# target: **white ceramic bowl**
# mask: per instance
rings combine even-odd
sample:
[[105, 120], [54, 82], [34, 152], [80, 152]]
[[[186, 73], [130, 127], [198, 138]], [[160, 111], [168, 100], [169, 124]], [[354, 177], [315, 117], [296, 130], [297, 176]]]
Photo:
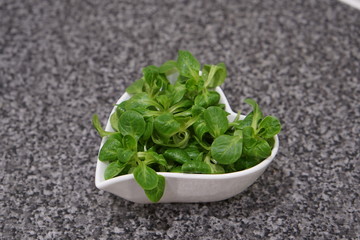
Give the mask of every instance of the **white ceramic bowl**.
[[[178, 173], [164, 172], [158, 173], [165, 177], [166, 183], [164, 194], [159, 203], [180, 202], [210, 202], [224, 200], [236, 195], [243, 191], [248, 187], [255, 182], [257, 178], [261, 175], [272, 161], [277, 153], [279, 145], [278, 137], [276, 134], [275, 139], [275, 144], [270, 156], [254, 167], [241, 171], [231, 173], [219, 174], [196, 174]], [[104, 179], [104, 173], [107, 163], [100, 162], [98, 158], [97, 163], [95, 181], [96, 187], [102, 190], [107, 191], [130, 201], [138, 203], [151, 203], [147, 198], [143, 190], [136, 182], [132, 174], [123, 175], [107, 180]], [[231, 114], [228, 117], [229, 121], [233, 121], [236, 115], [232, 110], [221, 88], [217, 87], [216, 90], [221, 96], [220, 103], [225, 104], [225, 110]], [[129, 94], [125, 93], [118, 101], [117, 104], [130, 98]], [[108, 131], [113, 131], [111, 126], [109, 116], [105, 130]], [[101, 148], [107, 138], [103, 138], [100, 147]], [[114, 107], [110, 115], [114, 112], [116, 107]]]

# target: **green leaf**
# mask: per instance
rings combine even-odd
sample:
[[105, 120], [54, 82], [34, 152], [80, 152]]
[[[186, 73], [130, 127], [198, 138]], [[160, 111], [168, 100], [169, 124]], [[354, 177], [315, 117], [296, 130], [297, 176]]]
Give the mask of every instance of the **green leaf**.
[[274, 137], [266, 139], [265, 139], [268, 143], [271, 148], [272, 150], [275, 144], [275, 140]]
[[186, 148], [183, 149], [183, 151], [185, 151], [191, 159], [196, 159], [197, 157], [200, 153], [199, 147], [197, 146], [196, 141], [192, 141], [194, 142], [188, 144]]
[[198, 61], [190, 52], [181, 50], [178, 52], [177, 65], [181, 76], [198, 79], [199, 77], [200, 64]]
[[221, 165], [217, 164], [210, 164], [212, 163], [208, 164], [209, 165], [211, 169], [211, 173], [214, 174], [221, 174], [225, 173], [225, 171], [223, 167]]
[[210, 150], [210, 147], [208, 143], [201, 140], [195, 135], [196, 136], [193, 136], [196, 141], [202, 148], [206, 150]]
[[257, 103], [252, 99], [248, 99], [250, 98], [246, 99], [245, 98], [244, 102], [252, 106], [253, 107], [252, 116], [252, 121], [251, 125], [255, 132], [257, 130], [259, 121], [263, 118], [263, 115]]
[[133, 151], [128, 149], [123, 148], [119, 148], [118, 153], [118, 161], [123, 163], [127, 163], [132, 159], [136, 152]]
[[242, 153], [242, 151], [243, 139], [239, 136], [238, 136], [221, 135], [215, 139], [210, 148], [212, 157], [219, 163], [222, 164], [230, 164], [236, 162], [240, 157]]
[[108, 132], [104, 130], [101, 126], [101, 124], [99, 120], [98, 115], [94, 114], [92, 118], [92, 124], [93, 126], [97, 131], [101, 138], [102, 137], [109, 136], [117, 133], [115, 132]]
[[269, 144], [266, 140], [259, 138], [252, 138], [250, 139], [244, 139], [243, 155], [248, 158], [251, 159], [258, 160], [262, 160], [266, 158], [271, 155], [271, 148]]
[[124, 101], [120, 106], [126, 110], [130, 110], [145, 109], [149, 108], [150, 106], [159, 107], [161, 106], [156, 102], [146, 93], [137, 93], [128, 100]]
[[199, 162], [203, 161], [204, 152], [201, 152], [194, 160], [194, 161], [198, 161]]
[[174, 143], [174, 146], [171, 147], [184, 148], [186, 146], [189, 140], [190, 136], [190, 134], [188, 130], [184, 130], [186, 131], [181, 131], [172, 136], [172, 139]]
[[99, 153], [99, 160], [103, 162], [110, 162], [115, 161], [118, 159], [119, 155], [119, 149], [122, 148], [122, 144], [121, 143], [118, 139], [114, 138], [109, 138], [104, 144], [101, 149]]
[[195, 105], [202, 106], [200, 107], [206, 108], [210, 106], [213, 106], [219, 103], [220, 98], [220, 94], [214, 91], [206, 91], [206, 92], [200, 95], [196, 96], [194, 101]]
[[129, 161], [133, 156], [135, 153], [124, 146], [122, 142], [126, 139], [126, 135], [123, 139], [119, 132], [118, 134], [110, 136], [104, 144], [101, 149], [99, 155], [99, 160], [105, 162], [111, 162], [119, 160], [120, 162], [125, 163]]
[[158, 102], [159, 103], [161, 104], [164, 110], [166, 110], [170, 107], [171, 101], [171, 99], [166, 95], [159, 95], [161, 96], [157, 96], [157, 98], [156, 98]]
[[227, 131], [228, 127], [228, 121], [227, 117], [228, 113], [222, 109], [218, 107], [211, 106], [204, 111], [204, 119], [209, 129], [210, 134], [215, 138], [223, 134]]
[[191, 161], [191, 159], [187, 152], [181, 149], [175, 148], [171, 149], [169, 149], [164, 152], [163, 156], [168, 160], [174, 161], [179, 163], [182, 164]]
[[202, 140], [205, 133], [209, 132], [210, 131], [209, 128], [206, 123], [205, 120], [204, 120], [200, 118], [200, 119], [193, 124], [193, 128], [196, 136], [197, 136], [199, 140]]
[[185, 85], [178, 82], [177, 82], [173, 85], [169, 85], [167, 94], [170, 99], [172, 99], [172, 100], [171, 104], [175, 104], [181, 101], [183, 98], [185, 94], [187, 89], [186, 89]]
[[249, 142], [252, 138], [256, 138], [255, 137], [254, 129], [250, 126], [245, 126], [247, 127], [244, 127], [242, 131], [243, 133], [243, 137], [246, 142]]
[[[184, 148], [186, 145], [190, 137], [188, 132], [186, 130], [185, 132], [181, 132], [177, 133], [172, 137], [171, 138], [165, 137], [161, 137], [163, 138], [159, 139], [158, 136], [154, 136], [154, 134], [152, 135], [152, 139], [154, 143], [161, 146], [165, 146], [173, 148]], [[171, 141], [172, 140], [174, 141]]]
[[260, 123], [258, 127], [258, 131], [257, 135], [262, 137], [263, 138], [271, 138], [273, 137], [280, 132], [281, 128], [281, 126], [280, 122], [276, 117], [270, 116], [266, 116]]
[[249, 113], [243, 120], [238, 120], [233, 122], [234, 127], [237, 129], [241, 130], [248, 126], [251, 126], [253, 117], [253, 112]]
[[155, 118], [154, 123], [154, 127], [160, 136], [163, 136], [168, 138], [180, 131], [181, 127], [180, 123], [176, 121], [176, 120], [171, 113], [163, 113], [163, 114]]
[[156, 172], [151, 168], [147, 166], [143, 163], [141, 162], [133, 171], [134, 177], [137, 183], [145, 190], [149, 190], [153, 189], [157, 186], [158, 182], [158, 176]]
[[233, 136], [242, 136], [243, 135], [243, 131], [241, 130], [236, 130], [233, 132]]
[[156, 96], [161, 89], [165, 90], [169, 82], [165, 76], [165, 75], [159, 72], [159, 68], [155, 66], [151, 65], [144, 68], [143, 69], [145, 91], [152, 97]]
[[220, 174], [225, 173], [225, 171], [223, 167], [221, 165], [212, 163], [211, 162], [208, 158], [206, 161], [205, 159], [205, 163], [208, 164], [211, 170], [211, 173], [214, 174]]
[[123, 101], [125, 102], [121, 102], [121, 103], [116, 105], [116, 109], [115, 111], [117, 115], [118, 118], [126, 111], [125, 106], [127, 101]]
[[204, 112], [205, 108], [201, 107], [197, 105], [193, 105], [191, 109], [191, 112], [192, 116], [197, 116]]
[[212, 88], [214, 88], [221, 85], [224, 82], [227, 75], [226, 67], [225, 64], [221, 63], [220, 63], [216, 65], [205, 65], [203, 69], [204, 75], [205, 79], [206, 77], [205, 87]]
[[241, 157], [238, 161], [234, 163], [234, 168], [235, 166], [236, 171], [239, 171], [247, 169], [252, 167], [258, 164], [259, 162], [258, 160], [253, 158], [249, 158]]
[[119, 119], [119, 130], [122, 135], [129, 135], [133, 136], [137, 141], [145, 131], [145, 126], [146, 124], [144, 119], [141, 114], [135, 111], [127, 111], [121, 115]]
[[156, 81], [159, 74], [159, 68], [153, 65], [150, 65], [142, 69], [145, 83], [149, 85], [150, 86], [154, 86]]
[[114, 130], [118, 132], [119, 131], [118, 126], [118, 121], [119, 121], [116, 111], [110, 116], [110, 122], [111, 126]]
[[165, 183], [166, 183], [165, 179], [166, 178], [161, 175], [157, 175], [158, 177], [158, 183], [156, 187], [150, 190], [145, 190], [145, 193], [149, 200], [153, 202], [158, 202], [162, 197], [164, 193], [165, 187]]
[[176, 73], [178, 71], [177, 66], [177, 62], [173, 60], [170, 60], [166, 62], [159, 67], [159, 72], [161, 73], [165, 73], [166, 75], [170, 75]]
[[147, 151], [145, 154], [145, 163], [148, 165], [154, 163], [158, 164], [162, 166], [167, 167], [167, 162], [164, 157], [164, 156], [153, 151]]
[[[187, 109], [193, 106], [193, 102], [190, 100], [183, 100], [179, 102], [172, 106], [169, 110], [169, 112], [173, 113], [177, 112], [181, 112], [184, 113], [185, 109]], [[189, 115], [191, 114], [190, 112]]]
[[123, 138], [123, 146], [126, 150], [127, 149], [134, 151], [137, 151], [137, 140], [131, 135], [125, 135]]
[[128, 174], [132, 174], [134, 170], [136, 167], [135, 166], [131, 166], [128, 170]]
[[204, 173], [208, 174], [211, 173], [211, 169], [209, 165], [204, 162], [200, 161], [191, 161], [183, 164], [181, 170], [185, 173]]
[[223, 165], [223, 167], [226, 173], [229, 173], [238, 171], [234, 166], [234, 164], [231, 164], [227, 165]]
[[123, 136], [122, 137], [121, 133], [117, 132], [113, 134], [109, 136], [108, 136], [107, 140], [111, 139], [115, 139], [121, 142], [122, 142]]
[[115, 177], [121, 174], [122, 171], [126, 168], [126, 164], [121, 163], [117, 161], [109, 164], [105, 170], [104, 175], [105, 180], [107, 180]]
[[243, 153], [242, 157], [252, 160], [258, 161], [267, 158], [271, 153], [271, 148], [268, 142], [264, 139], [262, 139], [256, 136], [252, 127], [245, 127], [243, 131], [244, 144], [243, 145]]
[[148, 117], [147, 119], [146, 117], [145, 123], [146, 121], [146, 125], [145, 130], [142, 136], [142, 139], [145, 141], [147, 141], [151, 136], [153, 132], [154, 124], [154, 118], [152, 117]]
[[198, 94], [199, 91], [203, 89], [198, 87], [198, 83], [195, 79], [191, 78], [186, 81], [185, 86], [187, 90], [186, 93], [186, 95], [189, 99], [194, 100], [194, 99]]
[[135, 81], [128, 87], [127, 86], [126, 92], [130, 94], [132, 94], [141, 93], [143, 88], [144, 82], [145, 81], [142, 78]]

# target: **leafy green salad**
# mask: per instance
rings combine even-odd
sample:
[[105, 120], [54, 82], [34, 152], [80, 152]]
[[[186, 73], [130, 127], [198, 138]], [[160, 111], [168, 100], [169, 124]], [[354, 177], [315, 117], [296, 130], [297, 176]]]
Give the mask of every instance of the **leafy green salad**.
[[215, 65], [201, 65], [197, 59], [188, 51], [179, 51], [177, 61], [171, 60], [166, 62], [159, 67], [151, 65], [142, 69], [143, 75], [139, 80], [132, 83], [126, 90], [131, 98], [116, 105], [116, 110], [109, 119], [114, 132], [105, 131], [101, 126], [98, 116], [94, 115], [92, 121], [93, 125], [101, 137], [107, 138], [99, 153], [99, 160], [108, 164], [104, 174], [105, 180], [127, 174], [133, 174], [136, 181], [144, 190], [149, 200], [153, 202], [159, 201], [164, 193], [166, 179], [156, 172], [196, 173], [201, 174], [221, 174], [239, 171], [255, 166], [263, 160], [270, 156], [274, 143], [274, 136], [280, 132], [281, 125], [278, 119], [272, 116], [264, 116], [257, 103], [250, 98], [244, 101], [252, 107], [252, 111], [241, 120], [239, 112], [234, 121], [230, 122], [224, 104], [219, 103], [220, 95], [215, 88], [223, 83], [227, 75], [226, 66], [222, 63]]

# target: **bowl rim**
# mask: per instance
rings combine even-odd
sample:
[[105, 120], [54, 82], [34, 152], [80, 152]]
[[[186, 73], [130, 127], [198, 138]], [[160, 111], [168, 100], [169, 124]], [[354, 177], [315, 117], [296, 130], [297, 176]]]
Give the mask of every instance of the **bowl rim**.
[[[263, 169], [265, 170], [268, 165], [272, 162], [278, 151], [279, 147], [279, 140], [278, 135], [274, 135], [274, 145], [271, 152], [271, 155], [256, 165], [250, 168], [243, 170], [229, 173], [215, 174], [203, 174], [185, 173], [163, 172], [156, 172], [159, 174], [167, 178], [180, 179], [193, 179], [214, 180], [235, 178], [250, 175]], [[100, 164], [106, 164], [99, 160], [97, 154], [97, 162], [95, 180], [95, 184], [97, 188], [104, 188], [113, 184], [129, 180], [134, 178], [133, 174], [128, 174], [119, 176], [106, 180], [101, 180], [100, 171]], [[236, 114], [231, 108], [225, 95], [220, 87], [218, 87], [215, 89], [221, 96], [222, 101], [225, 105], [225, 110], [232, 115]], [[116, 103], [117, 104], [129, 98], [131, 96], [125, 92]], [[111, 114], [115, 111], [116, 106], [115, 106], [110, 114], [107, 122], [106, 129], [111, 128], [110, 123], [110, 118]], [[106, 139], [106, 137], [103, 137], [101, 142], [99, 152]], [[241, 117], [245, 117], [243, 114]]]

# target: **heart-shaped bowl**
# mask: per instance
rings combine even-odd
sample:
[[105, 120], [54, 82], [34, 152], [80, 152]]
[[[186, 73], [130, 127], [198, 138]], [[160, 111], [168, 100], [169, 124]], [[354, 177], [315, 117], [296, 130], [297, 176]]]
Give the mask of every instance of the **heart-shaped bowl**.
[[[159, 203], [182, 202], [210, 202], [224, 200], [239, 194], [256, 181], [258, 177], [262, 174], [272, 161], [278, 152], [279, 144], [278, 136], [274, 136], [275, 143], [270, 156], [255, 166], [248, 169], [236, 172], [220, 174], [195, 174], [183, 173], [161, 172], [159, 174], [165, 177], [166, 181], [164, 193]], [[122, 175], [108, 180], [104, 180], [104, 174], [107, 164], [102, 162], [98, 159], [96, 168], [95, 183], [96, 187], [100, 189], [114, 194], [132, 202], [141, 203], [151, 203], [148, 199], [143, 190], [137, 183], [134, 178], [133, 174]], [[236, 117], [236, 113], [232, 111], [227, 99], [220, 87], [216, 87], [216, 91], [220, 94], [220, 103], [225, 104], [225, 110], [229, 113], [228, 117], [229, 121], [233, 121]], [[105, 129], [107, 131], [114, 131], [110, 124], [110, 116], [114, 112], [116, 107], [114, 107], [109, 117]], [[118, 104], [130, 98], [130, 94], [124, 93], [117, 102]], [[106, 140], [106, 136], [101, 141], [100, 150]], [[242, 115], [241, 118], [246, 117]]]

